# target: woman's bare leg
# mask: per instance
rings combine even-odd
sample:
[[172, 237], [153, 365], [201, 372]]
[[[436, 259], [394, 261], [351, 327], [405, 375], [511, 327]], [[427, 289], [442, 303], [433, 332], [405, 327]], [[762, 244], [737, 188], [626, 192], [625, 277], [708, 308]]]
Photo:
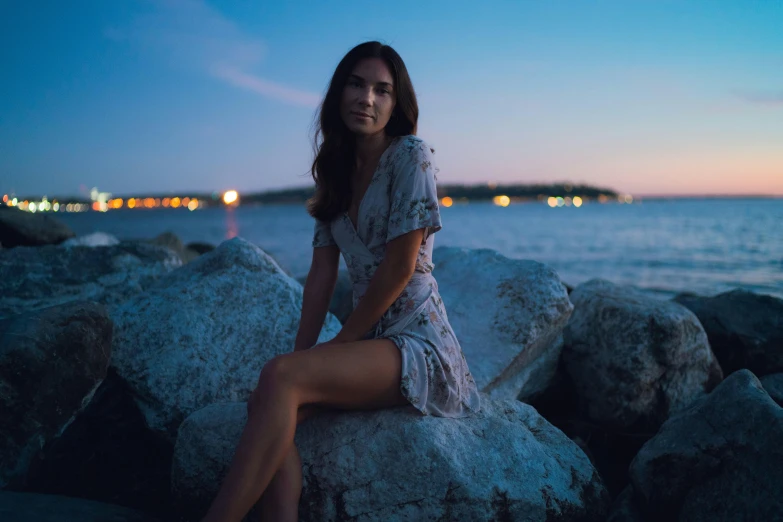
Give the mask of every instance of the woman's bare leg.
[[[296, 446], [292, 445], [281, 466], [275, 474], [272, 480], [259, 501], [259, 505], [261, 514], [260, 518], [261, 522], [298, 522], [298, 509], [302, 488], [302, 462]], [[304, 406], [299, 409], [297, 419], [297, 426], [316, 413], [322, 410], [322, 408], [311, 406]]]
[[279, 356], [267, 363], [261, 373], [258, 386], [252, 396], [253, 406], [227, 475], [205, 518], [205, 522], [239, 522], [261, 496], [293, 446], [297, 412], [300, 406], [312, 404], [348, 409], [375, 409], [405, 404], [406, 400], [400, 392], [401, 356], [395, 344], [387, 339], [375, 339], [348, 343], [320, 346]]

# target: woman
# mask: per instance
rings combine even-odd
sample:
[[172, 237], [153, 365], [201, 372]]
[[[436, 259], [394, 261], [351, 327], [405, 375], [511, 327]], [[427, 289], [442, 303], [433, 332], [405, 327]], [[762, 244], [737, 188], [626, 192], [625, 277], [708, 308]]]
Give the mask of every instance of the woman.
[[[263, 520], [296, 521], [302, 484], [301, 462], [293, 441], [296, 426], [318, 408], [373, 409], [410, 405], [424, 414], [460, 418], [480, 409], [477, 388], [449, 322], [432, 272], [433, 233], [441, 229], [431, 149], [415, 135], [419, 110], [412, 85], [403, 61], [391, 47], [369, 41], [352, 49], [338, 65], [320, 110], [320, 126], [315, 136], [317, 153], [312, 169], [317, 191], [307, 206], [315, 221], [312, 264], [305, 285], [300, 325], [293, 352], [274, 358], [265, 365], [248, 404], [249, 418], [226, 478], [205, 519], [222, 522], [240, 520], [259, 499]], [[349, 268], [354, 294], [354, 310], [334, 339], [315, 346], [336, 283], [341, 252]]]

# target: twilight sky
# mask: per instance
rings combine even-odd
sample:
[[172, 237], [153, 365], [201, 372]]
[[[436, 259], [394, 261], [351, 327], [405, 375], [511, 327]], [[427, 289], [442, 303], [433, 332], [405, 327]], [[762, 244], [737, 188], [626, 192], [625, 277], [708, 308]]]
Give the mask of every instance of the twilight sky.
[[783, 3], [776, 1], [634, 1], [560, 2], [392, 1], [388, 2], [215, 0], [0, 1], [0, 193], [71, 195], [93, 186], [120, 196], [141, 192], [250, 191], [310, 184], [311, 127], [316, 107], [339, 60], [354, 45], [373, 38], [392, 45], [404, 58], [417, 92], [420, 108], [419, 134], [436, 149], [440, 182], [585, 182], [636, 194], [783, 194]]

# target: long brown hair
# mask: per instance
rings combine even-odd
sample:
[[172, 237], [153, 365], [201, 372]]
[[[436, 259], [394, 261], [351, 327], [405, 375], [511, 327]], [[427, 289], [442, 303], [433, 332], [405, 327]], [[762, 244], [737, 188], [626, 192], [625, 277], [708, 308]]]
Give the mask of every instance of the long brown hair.
[[393, 137], [417, 134], [418, 106], [413, 86], [403, 60], [393, 48], [376, 41], [361, 43], [349, 51], [337, 66], [319, 111], [313, 141], [315, 156], [311, 171], [316, 186], [315, 193], [307, 203], [307, 209], [310, 215], [322, 221], [330, 221], [350, 207], [352, 195], [351, 177], [355, 160], [355, 137], [342, 120], [340, 109], [343, 90], [350, 75], [359, 61], [368, 58], [379, 58], [384, 60], [393, 75], [396, 104], [385, 130], [386, 136]]

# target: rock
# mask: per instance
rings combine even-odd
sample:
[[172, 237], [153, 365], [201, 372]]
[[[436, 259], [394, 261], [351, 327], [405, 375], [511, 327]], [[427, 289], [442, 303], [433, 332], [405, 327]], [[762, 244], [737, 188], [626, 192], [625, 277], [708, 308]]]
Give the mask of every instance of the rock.
[[168, 248], [177, 254], [181, 259], [183, 263], [188, 263], [199, 256], [198, 253], [185, 247], [181, 240], [174, 233], [169, 231], [161, 234], [150, 240], [149, 241], [150, 243]]
[[74, 232], [66, 225], [60, 221], [48, 215], [23, 211], [17, 208], [0, 205], [0, 241], [5, 249], [20, 246], [39, 246], [53, 244], [58, 244], [67, 239], [75, 236]]
[[644, 522], [645, 520], [634, 500], [633, 495], [633, 489], [629, 486], [616, 498], [612, 506], [609, 518], [608, 517], [607, 522]]
[[119, 244], [120, 242], [116, 237], [110, 234], [102, 232], [96, 232], [82, 236], [74, 237], [63, 242], [61, 246], [67, 247], [82, 246], [92, 247], [109, 246], [113, 246]]
[[106, 374], [111, 352], [112, 325], [103, 306], [88, 302], [75, 302], [27, 313], [0, 321], [0, 433], [0, 487], [24, 485], [31, 467], [35, 465], [45, 445], [58, 436], [73, 418], [75, 413], [84, 407]]
[[640, 511], [650, 520], [685, 520], [695, 522], [708, 521], [712, 522], [746, 520], [779, 520], [783, 511], [783, 435], [783, 409], [771, 399], [755, 376], [749, 370], [738, 370], [729, 376], [710, 394], [669, 419], [661, 428], [658, 434], [644, 445], [632, 463], [629, 471], [633, 488], [633, 497]]
[[[144, 293], [132, 297], [112, 312], [115, 328], [114, 352], [112, 365], [133, 390], [135, 399], [151, 428], [167, 436], [173, 442], [179, 424], [188, 414], [211, 403], [245, 400], [255, 386], [262, 366], [274, 356], [292, 351], [299, 324], [302, 300], [302, 286], [284, 274], [277, 264], [259, 248], [239, 237], [223, 243], [216, 249], [162, 278]], [[338, 333], [340, 325], [336, 318], [328, 314], [318, 342], [330, 339]]]
[[[303, 491], [300, 506], [300, 521], [354, 520], [363, 522], [401, 520], [539, 521], [554, 520], [604, 521], [608, 508], [608, 497], [598, 474], [578, 447], [536, 413], [533, 408], [517, 401], [495, 401], [484, 395], [480, 414], [459, 420], [422, 416], [408, 406], [378, 411], [324, 413], [299, 426], [295, 440], [303, 461]], [[217, 492], [246, 420], [246, 404], [214, 404], [191, 415], [181, 426], [175, 449], [172, 470], [172, 490], [179, 504], [201, 513]]]
[[783, 372], [783, 300], [768, 295], [759, 295], [743, 290], [735, 290], [712, 297], [702, 297], [685, 294], [676, 296], [674, 300], [691, 310], [696, 315], [706, 331], [710, 344], [726, 376], [739, 369], [746, 368], [759, 376], [775, 373]]
[[[353, 311], [353, 290], [350, 276], [346, 270], [340, 270], [338, 273], [338, 278], [330, 304], [329, 310], [343, 325]], [[308, 275], [303, 275], [296, 280], [304, 287]]]
[[1, 491], [0, 496], [0, 521], [9, 522], [162, 522], [162, 520], [146, 514], [126, 508], [78, 498], [71, 498], [59, 496]]
[[78, 414], [61, 435], [47, 447], [45, 459], [40, 462], [36, 474], [28, 480], [25, 491], [79, 497], [120, 505], [154, 513], [173, 521], [173, 514], [169, 510], [171, 504], [170, 487], [171, 458], [174, 444], [147, 428], [144, 417], [133, 399], [128, 385], [110, 368], [106, 377], [85, 409]]
[[762, 377], [760, 381], [765, 390], [777, 404], [783, 407], [783, 372]]
[[186, 248], [200, 255], [210, 252], [215, 249], [215, 246], [211, 244], [203, 242], [191, 242], [186, 245]]
[[573, 309], [564, 286], [552, 268], [534, 261], [509, 259], [490, 249], [471, 250], [451, 247], [439, 247], [433, 252], [434, 273], [448, 316], [479, 389], [494, 398], [513, 398], [532, 395], [538, 392], [554, 374], [559, 347], [558, 339]]
[[160, 276], [181, 265], [180, 259], [168, 250], [157, 246], [124, 242], [110, 247], [79, 247], [63, 248], [55, 246], [32, 248], [21, 247], [2, 251], [0, 257], [0, 318], [71, 301], [88, 300], [103, 303], [110, 307], [145, 289]]
[[694, 314], [678, 304], [649, 297], [634, 288], [616, 286], [608, 281], [592, 280], [576, 288], [570, 296], [576, 308], [564, 333], [563, 363], [565, 371], [573, 383], [580, 410], [586, 419], [604, 426], [630, 431], [655, 431], [665, 419], [714, 387], [722, 378], [721, 369], [710, 349], [706, 335]]

